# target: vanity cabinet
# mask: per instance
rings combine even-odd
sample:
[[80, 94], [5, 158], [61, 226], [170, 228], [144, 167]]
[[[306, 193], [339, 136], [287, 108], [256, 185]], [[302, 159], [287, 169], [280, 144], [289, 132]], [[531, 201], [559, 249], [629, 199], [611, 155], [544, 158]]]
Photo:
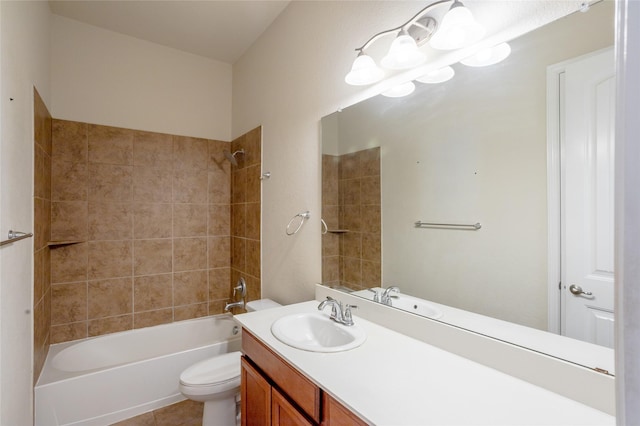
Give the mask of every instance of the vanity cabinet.
[[329, 426], [352, 425], [367, 425], [363, 421], [299, 372], [257, 339], [249, 332], [243, 328], [242, 341], [241, 388], [242, 426], [267, 425], [316, 425]]

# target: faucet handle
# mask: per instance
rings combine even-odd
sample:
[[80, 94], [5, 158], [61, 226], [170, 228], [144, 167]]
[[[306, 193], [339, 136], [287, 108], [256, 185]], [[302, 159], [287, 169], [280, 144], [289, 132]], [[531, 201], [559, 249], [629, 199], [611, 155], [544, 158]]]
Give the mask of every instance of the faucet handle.
[[332, 312], [331, 317], [336, 319], [339, 320], [342, 318], [343, 308], [342, 302], [341, 302], [334, 299], [332, 300], [336, 303], [332, 303]]
[[243, 277], [240, 277], [236, 285], [233, 289], [233, 296], [231, 297], [235, 298], [238, 291], [240, 292], [242, 298], [246, 297], [246, 282]]
[[359, 307], [355, 305], [346, 304], [343, 314], [343, 324], [346, 325], [354, 325], [354, 321], [353, 323], [351, 308], [356, 309]]

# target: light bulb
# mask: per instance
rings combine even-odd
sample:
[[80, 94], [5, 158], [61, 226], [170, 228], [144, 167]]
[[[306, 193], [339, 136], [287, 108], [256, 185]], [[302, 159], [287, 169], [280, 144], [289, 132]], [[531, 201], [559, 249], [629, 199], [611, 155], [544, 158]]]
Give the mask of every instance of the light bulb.
[[433, 48], [443, 50], [449, 50], [456, 49], [467, 46], [481, 39], [485, 35], [485, 30], [481, 25], [476, 22], [471, 13], [461, 2], [456, 1], [445, 15], [439, 28], [429, 41], [429, 43]]
[[350, 72], [346, 75], [345, 80], [346, 83], [352, 85], [366, 85], [374, 83], [380, 80], [384, 77], [384, 71], [377, 66], [371, 57], [361, 52], [354, 61]]
[[391, 69], [405, 69], [414, 67], [423, 63], [426, 59], [425, 55], [421, 52], [420, 52], [414, 39], [406, 33], [401, 33], [392, 43], [388, 53], [382, 60], [381, 63], [384, 67]]

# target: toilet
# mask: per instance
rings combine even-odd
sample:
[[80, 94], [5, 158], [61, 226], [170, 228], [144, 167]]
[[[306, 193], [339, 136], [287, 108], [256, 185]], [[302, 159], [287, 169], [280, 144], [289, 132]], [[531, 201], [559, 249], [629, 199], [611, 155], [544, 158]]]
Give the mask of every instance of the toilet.
[[[239, 417], [240, 381], [241, 371], [240, 362], [241, 352], [237, 351], [220, 355], [195, 363], [183, 371], [180, 376], [179, 387], [181, 393], [190, 400], [205, 402], [202, 424], [204, 426], [232, 426], [239, 425], [240, 415]], [[246, 303], [246, 310], [249, 312], [263, 310], [281, 306], [277, 302], [267, 299], [261, 299]]]

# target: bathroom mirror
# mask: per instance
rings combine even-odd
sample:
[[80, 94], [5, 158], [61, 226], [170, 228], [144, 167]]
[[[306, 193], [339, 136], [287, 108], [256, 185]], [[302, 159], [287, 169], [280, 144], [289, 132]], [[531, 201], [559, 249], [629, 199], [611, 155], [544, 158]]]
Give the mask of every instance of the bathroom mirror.
[[[512, 53], [503, 63], [477, 69], [455, 63], [455, 77], [448, 82], [431, 85], [416, 83], [416, 92], [403, 98], [374, 97], [322, 118], [323, 170], [323, 285], [353, 290], [396, 285], [401, 292], [448, 306], [544, 331], [549, 330], [548, 202], [547, 141], [547, 67], [614, 45], [614, 2], [606, 1], [592, 5], [588, 12], [572, 14], [510, 41]], [[415, 221], [469, 226], [416, 227]]]

